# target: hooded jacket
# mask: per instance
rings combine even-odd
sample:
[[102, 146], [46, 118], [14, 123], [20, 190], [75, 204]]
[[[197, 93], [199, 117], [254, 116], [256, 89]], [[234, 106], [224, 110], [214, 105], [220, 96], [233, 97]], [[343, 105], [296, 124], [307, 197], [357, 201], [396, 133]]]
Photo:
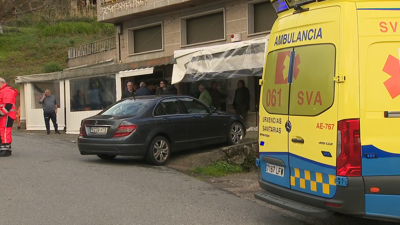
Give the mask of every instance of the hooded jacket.
[[16, 98], [18, 95], [18, 91], [14, 89], [6, 83], [0, 87], [0, 116], [7, 116], [15, 120], [16, 118], [16, 107], [15, 102], [16, 104]]

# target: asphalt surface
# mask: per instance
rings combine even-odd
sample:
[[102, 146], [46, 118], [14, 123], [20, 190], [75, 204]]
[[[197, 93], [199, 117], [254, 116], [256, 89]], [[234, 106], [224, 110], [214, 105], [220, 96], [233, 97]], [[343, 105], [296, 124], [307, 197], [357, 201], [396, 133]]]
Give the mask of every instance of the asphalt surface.
[[385, 224], [378, 221], [373, 221], [343, 216], [336, 216], [326, 220], [320, 220], [301, 216], [274, 207], [238, 197], [228, 192], [216, 188], [210, 184], [165, 167], [155, 167], [145, 164], [142, 160], [123, 157], [119, 157], [112, 161], [101, 160], [94, 156], [81, 156], [78, 151], [76, 143], [53, 134], [49, 135], [14, 132], [13, 156], [6, 158], [0, 158], [0, 224], [38, 224], [42, 225], [67, 224], [130, 224], [231, 224], [365, 224]]

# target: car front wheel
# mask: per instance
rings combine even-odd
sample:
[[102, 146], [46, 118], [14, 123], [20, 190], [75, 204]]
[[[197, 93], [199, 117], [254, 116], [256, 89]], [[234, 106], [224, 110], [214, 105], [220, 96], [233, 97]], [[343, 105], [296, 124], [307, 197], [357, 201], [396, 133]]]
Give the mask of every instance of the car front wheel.
[[117, 155], [113, 155], [101, 154], [96, 155], [101, 159], [106, 160], [111, 160], [117, 157], [115, 156]]
[[233, 145], [241, 143], [243, 141], [245, 133], [244, 132], [244, 128], [242, 124], [238, 122], [233, 122], [235, 123], [232, 123], [229, 130], [228, 143], [228, 144]]
[[153, 140], [150, 145], [146, 157], [147, 162], [151, 164], [160, 166], [165, 164], [170, 155], [170, 144], [167, 139], [161, 136], [156, 136]]

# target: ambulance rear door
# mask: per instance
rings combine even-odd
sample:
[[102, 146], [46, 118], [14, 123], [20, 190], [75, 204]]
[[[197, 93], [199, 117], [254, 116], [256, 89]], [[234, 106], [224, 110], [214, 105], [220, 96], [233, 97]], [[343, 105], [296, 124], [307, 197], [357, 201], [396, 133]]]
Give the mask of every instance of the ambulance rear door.
[[340, 7], [334, 6], [307, 11], [300, 14], [297, 24], [299, 40], [293, 48], [293, 72], [290, 79], [290, 91], [289, 116], [286, 125], [289, 141], [290, 187], [294, 190], [326, 198], [334, 198], [336, 191], [335, 181], [336, 173], [337, 127], [338, 121], [338, 109], [337, 105], [338, 87], [334, 81], [338, 65], [336, 57], [339, 43], [340, 25]]

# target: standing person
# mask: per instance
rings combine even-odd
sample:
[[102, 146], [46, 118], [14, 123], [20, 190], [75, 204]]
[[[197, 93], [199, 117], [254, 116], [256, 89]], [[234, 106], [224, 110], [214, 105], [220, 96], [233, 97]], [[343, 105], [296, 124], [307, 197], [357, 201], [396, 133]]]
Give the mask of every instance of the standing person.
[[150, 91], [148, 88], [147, 88], [145, 83], [143, 82], [140, 83], [140, 88], [136, 90], [135, 94], [137, 95], [135, 96], [139, 96], [152, 95], [151, 89]]
[[42, 98], [39, 99], [39, 104], [42, 104], [43, 109], [44, 113], [44, 117], [47, 133], [48, 134], [50, 134], [50, 120], [52, 121], [55, 131], [56, 134], [60, 134], [59, 130], [58, 132], [57, 115], [57, 110], [58, 108], [56, 99], [54, 95], [51, 95], [50, 89], [46, 89], [44, 94], [43, 94]]
[[212, 99], [212, 106], [213, 106], [218, 109], [220, 109], [221, 108], [220, 103], [220, 99], [222, 99], [226, 98], [226, 95], [222, 94], [217, 88], [218, 88], [218, 85], [216, 81], [213, 81], [211, 84], [211, 88], [209, 89], [209, 93]]
[[200, 83], [199, 88], [200, 93], [199, 100], [208, 106], [212, 106], [212, 99], [210, 93], [206, 90], [204, 85]]
[[76, 96], [75, 94], [73, 98], [74, 106], [74, 110], [76, 111], [80, 111], [84, 110], [86, 104], [85, 103], [85, 98], [83, 92], [81, 90], [77, 90]]
[[106, 86], [102, 92], [101, 91], [101, 95], [103, 102], [103, 107], [104, 109], [111, 105], [115, 102], [114, 100], [114, 96], [112, 92], [112, 91], [108, 90], [110, 89], [109, 86]]
[[151, 92], [152, 94], [150, 95], [155, 95], [156, 91], [153, 84], [150, 84], [148, 87], [148, 88]]
[[236, 88], [233, 104], [233, 106], [236, 111], [236, 114], [242, 116], [243, 120], [246, 121], [247, 115], [250, 108], [250, 94], [248, 88], [245, 87], [245, 84], [243, 80], [239, 80], [237, 84], [237, 90]]
[[92, 83], [90, 87], [89, 93], [90, 99], [90, 106], [91, 110], [100, 110], [102, 108], [101, 105], [102, 100], [100, 91], [99, 90], [97, 87], [96, 83]]
[[163, 94], [167, 87], [167, 83], [166, 80], [161, 80], [160, 82], [160, 86], [158, 87], [156, 91], [156, 95], [163, 95]]
[[16, 98], [18, 95], [18, 91], [9, 86], [3, 78], [0, 78], [0, 116], [1, 114], [0, 121], [0, 132], [1, 140], [0, 153], [0, 157], [6, 157], [11, 155], [12, 131], [13, 122], [16, 118]]
[[133, 97], [135, 93], [134, 92], [133, 88], [133, 84], [132, 82], [128, 82], [127, 85], [127, 89], [125, 89], [122, 95], [121, 99], [132, 97]]

